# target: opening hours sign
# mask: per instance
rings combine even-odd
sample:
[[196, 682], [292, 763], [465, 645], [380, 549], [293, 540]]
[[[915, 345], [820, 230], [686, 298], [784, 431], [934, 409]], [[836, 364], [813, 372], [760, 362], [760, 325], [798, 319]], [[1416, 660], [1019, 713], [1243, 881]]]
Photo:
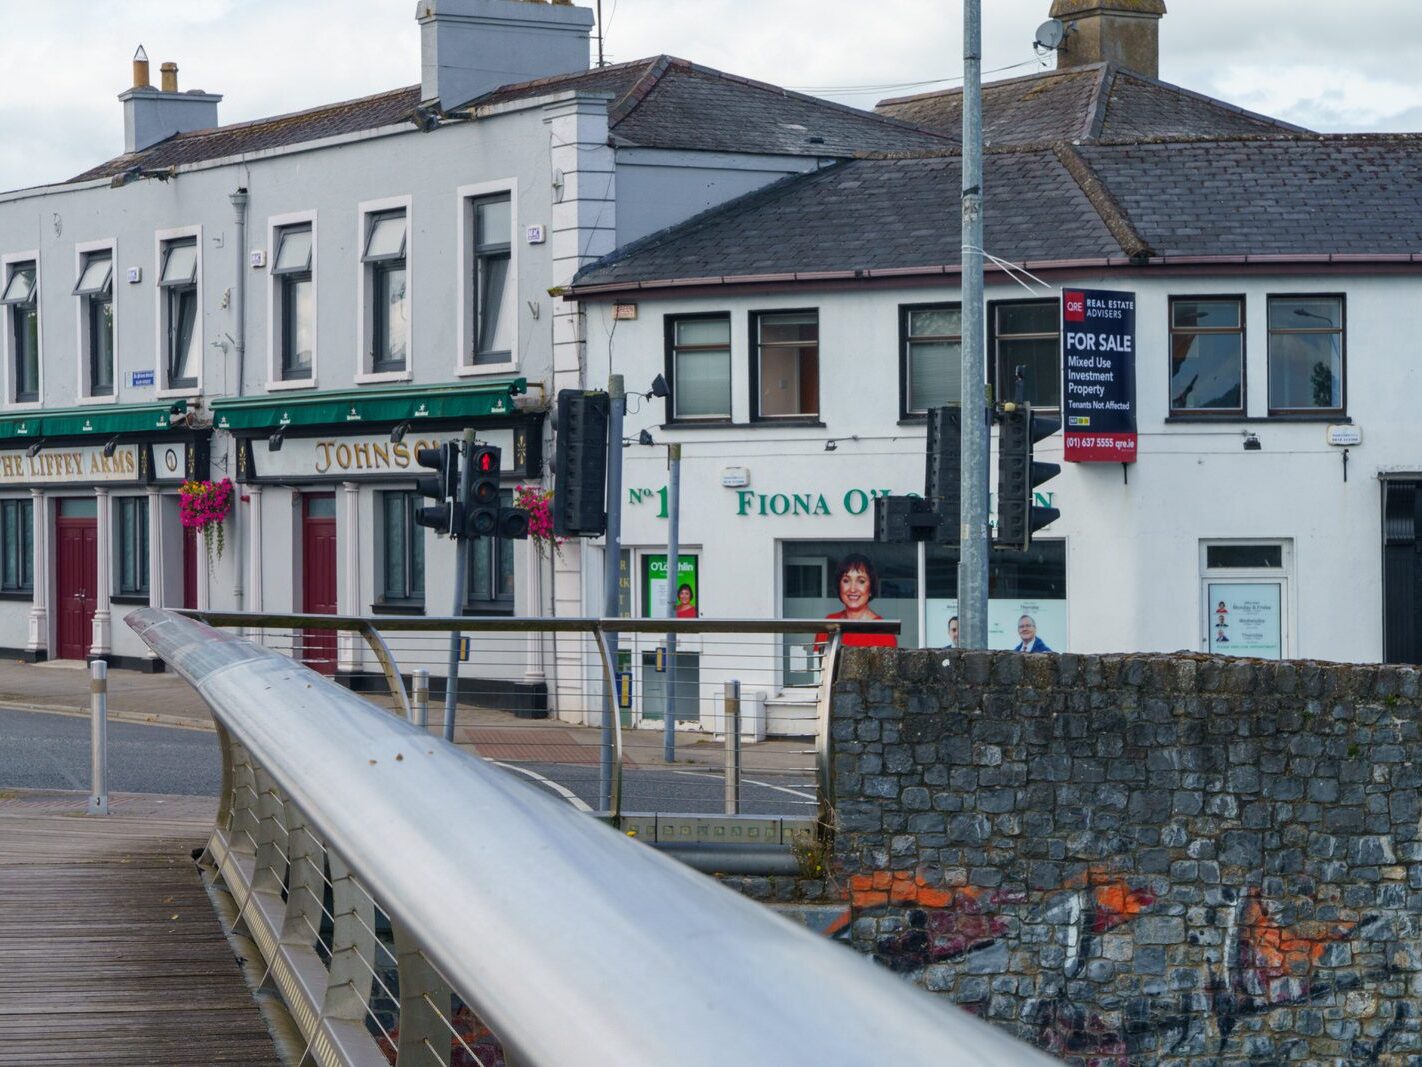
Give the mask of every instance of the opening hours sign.
[[1069, 462], [1135, 462], [1137, 452], [1137, 428], [1135, 406], [1135, 294], [1128, 292], [1066, 289], [1063, 293], [1062, 310], [1064, 459]]

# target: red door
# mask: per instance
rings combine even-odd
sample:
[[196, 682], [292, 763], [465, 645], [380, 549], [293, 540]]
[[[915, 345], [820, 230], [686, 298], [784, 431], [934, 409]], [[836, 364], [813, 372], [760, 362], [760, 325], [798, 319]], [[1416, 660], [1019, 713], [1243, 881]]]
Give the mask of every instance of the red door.
[[56, 527], [56, 566], [58, 613], [58, 657], [62, 659], [86, 659], [92, 643], [92, 624], [97, 602], [97, 522], [94, 499], [60, 499]]
[[185, 610], [198, 608], [197, 585], [197, 546], [198, 534], [195, 528], [184, 527], [182, 531], [183, 536], [182, 545], [183, 585], [182, 606]]
[[[302, 612], [310, 614], [335, 614], [337, 610], [337, 576], [335, 494], [308, 494], [303, 497], [302, 556], [303, 570]], [[336, 666], [336, 636], [334, 631], [308, 630], [303, 633], [302, 660], [313, 669], [326, 674], [334, 674]]]

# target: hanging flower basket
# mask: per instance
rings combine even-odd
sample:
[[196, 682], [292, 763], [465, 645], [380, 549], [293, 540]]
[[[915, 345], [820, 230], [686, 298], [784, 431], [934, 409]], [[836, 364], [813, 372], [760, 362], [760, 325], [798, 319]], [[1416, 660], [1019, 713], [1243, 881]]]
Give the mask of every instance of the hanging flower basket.
[[517, 486], [514, 495], [514, 506], [529, 512], [529, 538], [534, 544], [540, 555], [552, 554], [561, 556], [561, 547], [566, 539], [555, 536], [551, 505], [554, 490], [531, 486]]
[[207, 481], [186, 481], [180, 488], [180, 509], [182, 526], [197, 530], [202, 534], [210, 566], [214, 557], [220, 561], [224, 545], [224, 523], [231, 510], [233, 499], [233, 483], [226, 477], [219, 482]]

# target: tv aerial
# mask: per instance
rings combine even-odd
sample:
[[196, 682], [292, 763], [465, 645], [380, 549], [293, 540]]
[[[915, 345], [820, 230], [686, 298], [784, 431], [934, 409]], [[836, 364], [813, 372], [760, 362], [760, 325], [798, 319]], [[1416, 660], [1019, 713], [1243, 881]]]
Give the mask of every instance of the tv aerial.
[[1039, 51], [1055, 51], [1061, 48], [1066, 36], [1066, 26], [1061, 20], [1053, 18], [1046, 21], [1038, 27], [1034, 42], [1034, 48]]

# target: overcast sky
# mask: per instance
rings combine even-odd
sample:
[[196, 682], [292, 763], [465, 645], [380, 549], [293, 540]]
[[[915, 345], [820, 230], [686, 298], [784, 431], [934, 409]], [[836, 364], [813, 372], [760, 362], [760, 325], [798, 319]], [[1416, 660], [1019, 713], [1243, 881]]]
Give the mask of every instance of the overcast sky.
[[[122, 114], [116, 95], [130, 84], [130, 59], [137, 44], [144, 44], [154, 67], [171, 58], [180, 65], [180, 88], [223, 93], [220, 115], [224, 123], [277, 114], [419, 82], [419, 43], [414, 0], [48, 0], [41, 4], [0, 0], [0, 8], [23, 9], [23, 19], [6, 21], [0, 56], [8, 80], [0, 107], [0, 189], [64, 179], [122, 151]], [[1306, 0], [1167, 0], [1171, 10], [1162, 23], [1161, 78], [1318, 130], [1422, 130], [1422, 0]], [[917, 84], [961, 72], [961, 5], [949, 0], [604, 0], [608, 59], [619, 62], [665, 52], [736, 73], [814, 92], [865, 108], [882, 98], [933, 88]], [[1035, 27], [1045, 19], [1051, 0], [984, 0], [984, 68], [1027, 64], [989, 78], [1031, 73]], [[855, 95], [830, 91], [871, 86]]]

